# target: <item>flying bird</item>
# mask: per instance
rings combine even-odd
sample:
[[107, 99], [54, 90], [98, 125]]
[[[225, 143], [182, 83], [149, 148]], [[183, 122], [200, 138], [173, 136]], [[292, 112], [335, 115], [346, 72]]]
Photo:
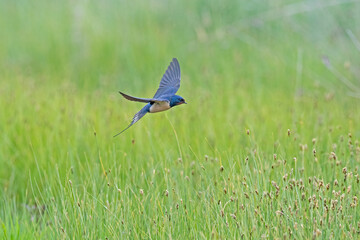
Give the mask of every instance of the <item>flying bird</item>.
[[147, 113], [154, 113], [164, 111], [176, 106], [186, 103], [183, 97], [174, 94], [179, 90], [180, 84], [180, 80], [181, 76], [180, 71], [180, 66], [178, 60], [175, 58], [173, 58], [172, 62], [171, 62], [161, 80], [159, 87], [156, 92], [153, 98], [139, 98], [128, 95], [122, 92], [118, 92], [126, 99], [132, 101], [142, 102], [147, 103], [139, 112], [135, 114], [131, 123], [122, 131], [114, 136], [115, 137], [119, 135], [129, 128], [143, 117]]

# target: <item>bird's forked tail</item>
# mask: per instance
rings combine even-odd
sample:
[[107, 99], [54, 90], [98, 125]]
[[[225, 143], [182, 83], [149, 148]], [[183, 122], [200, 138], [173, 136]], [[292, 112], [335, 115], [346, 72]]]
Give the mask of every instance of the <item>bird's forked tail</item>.
[[115, 137], [119, 135], [129, 128], [138, 121], [147, 113], [150, 111], [151, 104], [149, 103], [143, 107], [139, 112], [135, 114], [132, 121], [129, 125], [128, 127], [127, 127], [119, 133], [113, 136]]

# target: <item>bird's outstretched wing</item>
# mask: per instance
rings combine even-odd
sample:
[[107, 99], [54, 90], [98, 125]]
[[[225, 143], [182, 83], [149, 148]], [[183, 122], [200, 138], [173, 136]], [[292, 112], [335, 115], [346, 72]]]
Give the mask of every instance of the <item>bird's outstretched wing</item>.
[[166, 99], [148, 98], [141, 98], [135, 97], [125, 94], [121, 92], [119, 92], [124, 98], [128, 100], [133, 101], [148, 103], [157, 103], [155, 102], [159, 103], [164, 101], [168, 101]]
[[127, 127], [119, 133], [113, 136], [115, 137], [119, 135], [129, 128], [138, 121], [148, 112], [149, 112], [149, 110], [151, 106], [152, 105], [148, 104], [144, 106], [140, 111], [135, 114], [132, 121], [129, 125], [128, 127]]
[[173, 58], [172, 62], [171, 62], [162, 78], [158, 89], [153, 98], [161, 98], [161, 96], [174, 95], [178, 90], [180, 86], [180, 81], [181, 77], [180, 66], [178, 60], [175, 58]]

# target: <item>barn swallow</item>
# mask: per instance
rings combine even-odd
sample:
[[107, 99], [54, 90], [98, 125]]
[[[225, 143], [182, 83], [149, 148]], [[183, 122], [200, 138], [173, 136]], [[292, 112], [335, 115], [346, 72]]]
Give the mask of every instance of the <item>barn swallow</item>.
[[180, 81], [181, 77], [179, 61], [175, 57], [171, 62], [161, 80], [159, 87], [156, 92], [153, 98], [139, 98], [131, 96], [121, 92], [118, 92], [126, 99], [132, 101], [142, 102], [147, 103], [140, 111], [135, 114], [131, 123], [122, 131], [114, 136], [115, 137], [119, 135], [129, 128], [143, 117], [147, 113], [154, 113], [164, 111], [176, 106], [183, 104], [186, 104], [184, 98], [178, 95], [175, 95], [178, 90], [180, 86]]

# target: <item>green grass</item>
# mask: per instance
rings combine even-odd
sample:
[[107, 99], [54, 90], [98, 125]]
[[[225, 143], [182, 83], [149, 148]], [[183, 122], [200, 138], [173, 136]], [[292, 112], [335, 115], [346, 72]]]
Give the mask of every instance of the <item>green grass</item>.
[[[360, 88], [359, 53], [348, 32], [360, 40], [360, 3], [356, 1], [269, 1], [180, 1], [176, 2], [158, 1], [20, 1], [0, 1], [0, 237], [7, 239], [89, 239], [123, 239], [127, 238], [176, 239], [235, 239], [284, 238], [309, 239], [318, 237], [323, 239], [358, 238], [360, 231], [359, 198], [360, 126], [360, 100], [349, 96], [350, 89], [322, 64], [321, 57], [327, 55], [336, 70]], [[162, 113], [149, 114], [117, 138], [111, 137], [127, 126], [142, 104], [127, 101], [118, 94], [119, 90], [134, 96], [152, 97], [171, 58], [178, 57], [182, 72], [182, 83], [179, 93], [189, 103]]]

